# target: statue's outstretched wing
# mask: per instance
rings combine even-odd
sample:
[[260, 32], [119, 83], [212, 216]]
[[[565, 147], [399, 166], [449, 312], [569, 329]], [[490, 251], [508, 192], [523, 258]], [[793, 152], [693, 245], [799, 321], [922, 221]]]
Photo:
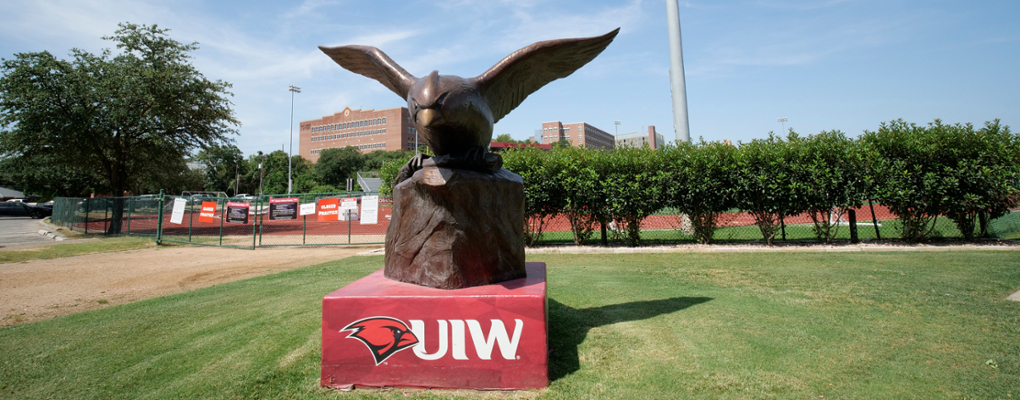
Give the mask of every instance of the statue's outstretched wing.
[[609, 45], [619, 32], [619, 28], [599, 37], [554, 40], [538, 42], [512, 53], [484, 73], [472, 79], [489, 105], [493, 115], [494, 124], [519, 105], [529, 95], [554, 80], [566, 77], [595, 58]]
[[319, 46], [320, 49], [342, 67], [355, 73], [374, 79], [378, 81], [405, 100], [407, 99], [408, 91], [417, 78], [406, 71], [383, 52], [377, 48], [368, 46], [349, 45], [351, 46], [329, 47]]

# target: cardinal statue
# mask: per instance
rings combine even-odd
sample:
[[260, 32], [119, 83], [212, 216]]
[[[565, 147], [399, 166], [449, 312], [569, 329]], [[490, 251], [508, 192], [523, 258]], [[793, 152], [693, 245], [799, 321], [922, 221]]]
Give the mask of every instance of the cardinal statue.
[[[501, 158], [495, 154], [487, 154], [487, 147], [492, 139], [493, 125], [515, 108], [529, 95], [554, 80], [566, 77], [595, 58], [608, 46], [619, 32], [619, 28], [598, 37], [554, 40], [538, 42], [514, 52], [477, 77], [467, 78], [451, 75], [440, 75], [437, 70], [424, 77], [413, 76], [377, 48], [368, 46], [319, 47], [343, 68], [378, 81], [405, 100], [417, 130], [437, 158], [436, 165], [473, 170], [494, 172], [502, 166]], [[410, 177], [428, 156], [419, 154], [402, 169], [394, 185]]]
[[[405, 100], [414, 125], [435, 156], [416, 155], [400, 169], [393, 183], [393, 208], [386, 236], [384, 277], [398, 281], [441, 289], [456, 289], [493, 284], [526, 277], [523, 231], [525, 222], [523, 181], [520, 176], [502, 168], [502, 157], [488, 151], [494, 124], [519, 105], [529, 95], [554, 80], [566, 77], [599, 55], [619, 33], [617, 28], [603, 36], [538, 42], [514, 52], [477, 77], [465, 78], [433, 72], [424, 77], [414, 77], [377, 48], [364, 46], [319, 47], [343, 68], [378, 81]], [[383, 335], [387, 341], [365, 343], [382, 358], [400, 349], [391, 345], [396, 339]]]

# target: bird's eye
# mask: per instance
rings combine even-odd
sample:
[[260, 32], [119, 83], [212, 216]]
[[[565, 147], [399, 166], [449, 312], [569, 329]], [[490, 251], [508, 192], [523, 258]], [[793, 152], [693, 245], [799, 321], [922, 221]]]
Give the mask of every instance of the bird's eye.
[[440, 95], [435, 104], [441, 108], [448, 94], [448, 92]]
[[414, 108], [417, 109], [421, 107], [419, 105], [415, 99], [412, 99], [412, 103]]

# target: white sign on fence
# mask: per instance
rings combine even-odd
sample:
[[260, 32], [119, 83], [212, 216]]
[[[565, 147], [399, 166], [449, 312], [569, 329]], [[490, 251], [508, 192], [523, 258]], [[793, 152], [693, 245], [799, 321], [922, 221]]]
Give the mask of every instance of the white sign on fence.
[[372, 224], [378, 224], [378, 196], [372, 195], [374, 196], [363, 196], [362, 198], [360, 225]]
[[340, 206], [339, 210], [340, 214], [340, 220], [347, 221], [358, 220], [359, 216], [357, 200], [356, 198], [345, 198], [340, 200]]
[[301, 204], [300, 206], [299, 215], [303, 216], [308, 215], [312, 215], [316, 214], [316, 203], [307, 203], [305, 204]]
[[187, 200], [183, 198], [175, 198], [174, 201], [170, 222], [174, 224], [182, 224], [183, 220], [184, 211], [187, 204]]

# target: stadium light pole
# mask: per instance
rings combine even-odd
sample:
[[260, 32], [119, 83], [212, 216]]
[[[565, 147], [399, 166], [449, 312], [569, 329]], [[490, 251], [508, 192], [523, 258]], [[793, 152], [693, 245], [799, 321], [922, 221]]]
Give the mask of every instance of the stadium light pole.
[[294, 99], [294, 93], [300, 93], [300, 87], [293, 85], [289, 85], [289, 90], [292, 94], [292, 102], [290, 122], [290, 148], [288, 154], [288, 187], [287, 194], [290, 194], [292, 191], [292, 162], [293, 140], [293, 121]]
[[789, 121], [787, 117], [781, 117], [776, 121], [781, 122], [783, 129], [783, 131], [781, 132], [785, 133], [785, 122]]

